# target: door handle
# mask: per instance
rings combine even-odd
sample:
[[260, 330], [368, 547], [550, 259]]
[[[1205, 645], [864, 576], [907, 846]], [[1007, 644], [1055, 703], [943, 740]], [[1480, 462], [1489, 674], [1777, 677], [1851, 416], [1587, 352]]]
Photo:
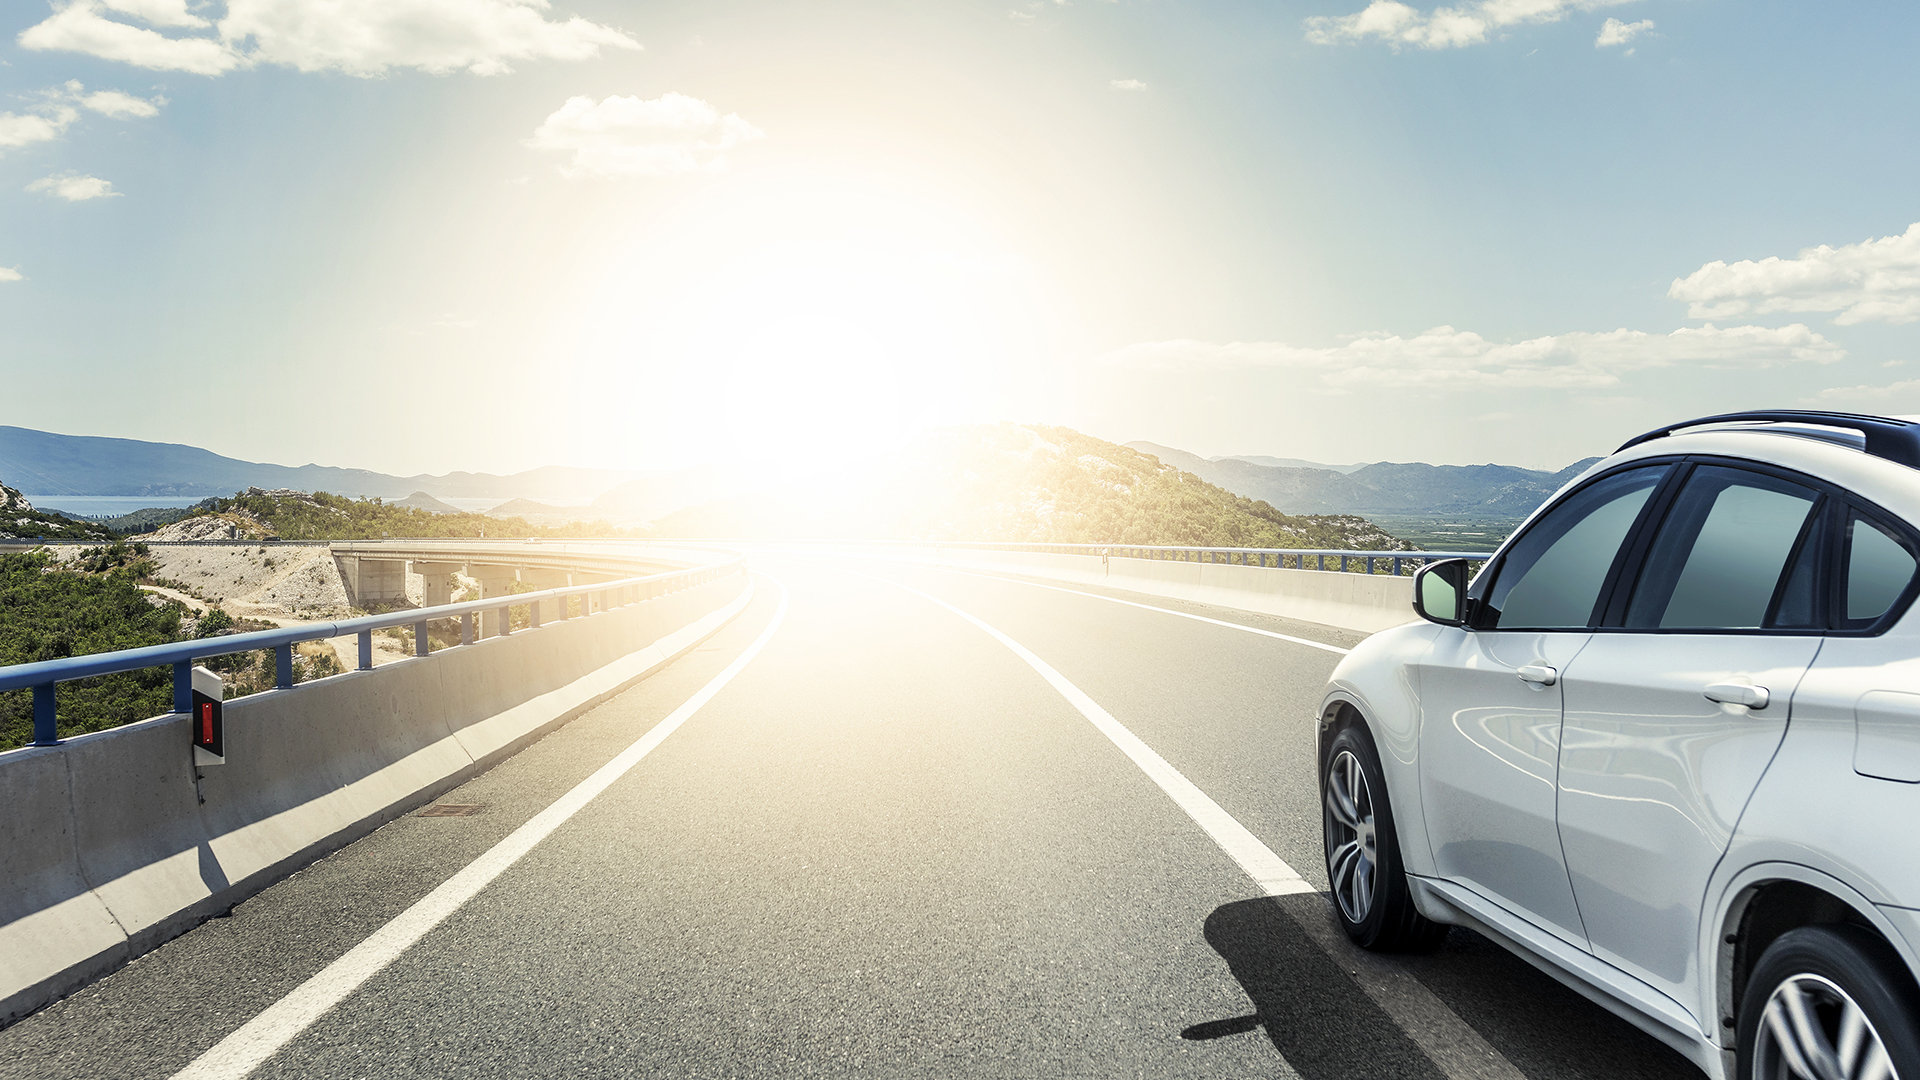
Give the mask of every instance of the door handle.
[[1558, 673], [1556, 669], [1550, 666], [1542, 664], [1528, 664], [1517, 669], [1517, 675], [1521, 680], [1542, 686], [1553, 686], [1557, 681]]
[[1770, 692], [1766, 687], [1744, 683], [1723, 682], [1708, 685], [1703, 692], [1707, 699], [1718, 703], [1742, 705], [1755, 710], [1766, 709], [1770, 700]]

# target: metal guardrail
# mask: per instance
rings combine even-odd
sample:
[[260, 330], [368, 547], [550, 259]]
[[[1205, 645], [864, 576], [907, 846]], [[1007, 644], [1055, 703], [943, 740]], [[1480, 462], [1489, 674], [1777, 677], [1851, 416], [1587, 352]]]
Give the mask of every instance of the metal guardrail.
[[720, 563], [587, 585], [577, 585], [337, 621], [199, 639], [156, 646], [79, 656], [0, 668], [0, 691], [32, 689], [35, 746], [58, 745], [54, 687], [60, 682], [162, 666], [172, 666], [175, 713], [191, 712], [192, 668], [196, 660], [269, 649], [275, 653], [275, 690], [294, 687], [293, 649], [298, 643], [357, 634], [357, 670], [373, 670], [372, 633], [380, 629], [412, 625], [415, 632], [415, 656], [430, 655], [428, 623], [454, 618], [462, 619], [462, 646], [475, 642], [475, 616], [488, 611], [500, 612], [500, 636], [512, 634], [510, 609], [530, 606], [532, 630], [541, 627], [540, 602], [557, 599], [560, 621], [568, 620], [569, 599], [582, 597], [582, 618], [594, 613], [593, 597], [600, 597], [599, 610], [631, 605], [718, 579], [743, 568], [743, 555]]
[[[926, 542], [923, 546], [985, 550], [1020, 551], [1212, 563], [1337, 572], [1379, 574], [1379, 563], [1388, 563], [1387, 573], [1396, 577], [1434, 561], [1458, 558], [1483, 563], [1494, 554], [1490, 552], [1378, 551], [1327, 549], [1262, 549], [1153, 545], [1024, 543], [1020, 542]], [[1330, 569], [1328, 559], [1338, 560]]]
[[[565, 545], [669, 546], [674, 547], [779, 543], [803, 543], [846, 546], [932, 547], [1072, 554], [1105, 554], [1110, 556], [1305, 569], [1329, 572], [1380, 573], [1380, 561], [1388, 561], [1391, 575], [1404, 576], [1406, 571], [1441, 559], [1460, 558], [1483, 563], [1493, 552], [1377, 551], [1346, 549], [1262, 549], [1168, 545], [953, 541], [857, 541], [835, 540], [762, 541], [721, 538], [562, 537], [558, 538], [398, 538], [322, 541], [209, 540], [186, 541], [156, 541], [127, 537], [124, 542], [163, 546], [297, 547], [366, 545], [438, 545], [457, 546], [474, 543], [549, 546], [565, 551]], [[0, 542], [5, 545], [99, 547], [102, 541], [20, 541]]]
[[[33, 689], [35, 745], [57, 745], [54, 686], [60, 682], [171, 664], [174, 670], [175, 711], [191, 709], [191, 670], [194, 660], [271, 648], [276, 655], [276, 690], [293, 687], [293, 647], [301, 642], [357, 634], [359, 670], [372, 670], [372, 632], [410, 624], [415, 630], [416, 656], [429, 655], [427, 623], [460, 617], [463, 646], [475, 640], [474, 614], [500, 611], [501, 635], [512, 633], [509, 608], [531, 606], [532, 628], [540, 627], [539, 601], [559, 600], [560, 619], [567, 619], [567, 599], [602, 595], [602, 607], [622, 606], [709, 581], [741, 568], [743, 557], [725, 563], [584, 586], [573, 586], [332, 622], [326, 622], [0, 668], [0, 690]], [[897, 546], [1033, 552], [1208, 563], [1399, 576], [1432, 562], [1455, 558], [1484, 563], [1492, 552], [1381, 551], [1280, 548], [1263, 549], [1164, 545], [920, 541], [916, 542], [852, 542], [854, 546]], [[240, 546], [411, 545], [456, 547], [471, 543], [544, 545], [542, 539], [396, 539], [339, 542], [230, 540], [140, 542], [169, 546], [212, 545]], [[686, 547], [717, 541], [658, 538], [569, 538], [547, 542], [558, 548], [570, 544]], [[55, 541], [63, 545], [99, 546], [97, 541]], [[606, 603], [608, 593], [622, 598], [614, 605]], [[848, 541], [817, 541], [847, 545]]]

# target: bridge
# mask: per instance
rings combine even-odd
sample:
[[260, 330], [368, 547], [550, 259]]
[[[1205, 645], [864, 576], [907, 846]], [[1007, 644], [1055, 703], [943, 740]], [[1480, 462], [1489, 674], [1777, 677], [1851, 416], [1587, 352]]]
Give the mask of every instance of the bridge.
[[[228, 764], [192, 772], [180, 716], [1, 755], [0, 977], [14, 1021], [0, 1032], [0, 1066], [8, 1077], [600, 1076], [927, 1076], [1678, 1077], [1698, 1075], [1681, 1057], [1476, 935], [1458, 929], [1433, 956], [1379, 958], [1348, 946], [1325, 902], [1311, 719], [1328, 673], [1349, 646], [1406, 616], [1407, 577], [1363, 572], [1368, 554], [1117, 548], [806, 546], [721, 553], [649, 546], [340, 546], [366, 589], [392, 588], [393, 566], [488, 568], [501, 583], [483, 600], [314, 628], [307, 636], [365, 635], [427, 616], [462, 619], [471, 645], [228, 703]], [[41, 685], [49, 673], [3, 669], [0, 687]], [[239, 643], [282, 650], [290, 630]], [[506, 572], [539, 587], [507, 594]]]

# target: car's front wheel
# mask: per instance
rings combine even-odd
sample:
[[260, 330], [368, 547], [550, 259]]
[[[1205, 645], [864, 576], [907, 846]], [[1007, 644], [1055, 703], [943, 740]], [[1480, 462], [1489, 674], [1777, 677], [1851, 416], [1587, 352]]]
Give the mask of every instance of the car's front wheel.
[[1357, 723], [1339, 731], [1326, 750], [1321, 776], [1325, 846], [1330, 889], [1338, 918], [1349, 937], [1364, 948], [1381, 951], [1419, 951], [1437, 947], [1449, 928], [1423, 917], [1414, 905], [1404, 873], [1385, 780], [1370, 733]]
[[1920, 1032], [1916, 1026], [1913, 984], [1900, 962], [1882, 942], [1854, 926], [1824, 925], [1798, 928], [1781, 935], [1766, 950], [1750, 976], [1743, 997], [1738, 1034], [1739, 1080], [1889, 1080], [1896, 1077], [1920, 1078]]

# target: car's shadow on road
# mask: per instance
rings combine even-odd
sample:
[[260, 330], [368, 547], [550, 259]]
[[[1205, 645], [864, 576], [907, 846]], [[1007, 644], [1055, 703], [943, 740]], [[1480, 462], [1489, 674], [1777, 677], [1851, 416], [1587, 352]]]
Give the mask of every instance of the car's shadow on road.
[[[1182, 1038], [1203, 1041], [1260, 1031], [1305, 1080], [1393, 1077], [1444, 1079], [1447, 1075], [1409, 1034], [1361, 987], [1365, 965], [1345, 939], [1325, 932], [1332, 919], [1322, 895], [1246, 900], [1218, 907], [1204, 922], [1204, 937], [1225, 962], [1251, 1001], [1253, 1013], [1195, 1024], [1181, 1032]], [[1387, 960], [1413, 976], [1525, 1076], [1563, 1080], [1633, 1077], [1697, 1080], [1701, 1073], [1681, 1056], [1477, 934], [1456, 927], [1442, 948], [1429, 955], [1392, 957]], [[1455, 1062], [1455, 1076], [1479, 1071]]]
[[1335, 1080], [1388, 1077], [1446, 1080], [1429, 1058], [1312, 938], [1295, 916], [1273, 899], [1264, 898], [1225, 905], [1211, 913], [1204, 924], [1205, 939], [1226, 962], [1253, 1004], [1253, 1014], [1194, 1025], [1181, 1033], [1184, 1039], [1204, 1040], [1242, 1033], [1260, 1027], [1282, 1056], [1306, 1080]]

